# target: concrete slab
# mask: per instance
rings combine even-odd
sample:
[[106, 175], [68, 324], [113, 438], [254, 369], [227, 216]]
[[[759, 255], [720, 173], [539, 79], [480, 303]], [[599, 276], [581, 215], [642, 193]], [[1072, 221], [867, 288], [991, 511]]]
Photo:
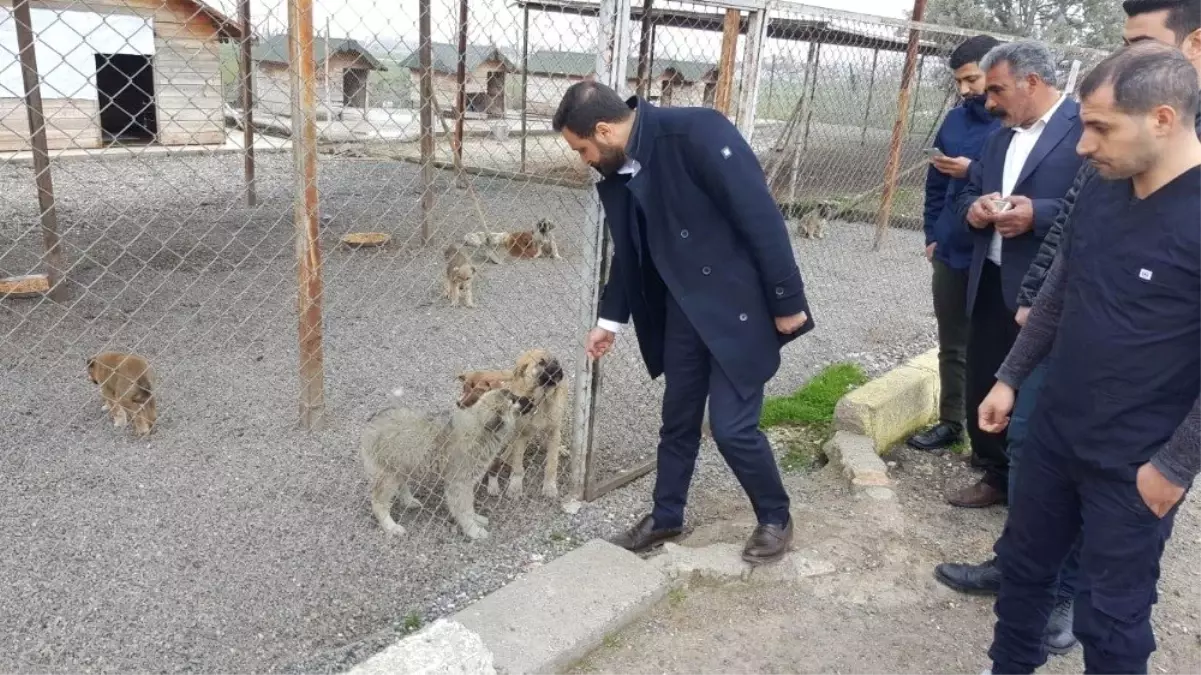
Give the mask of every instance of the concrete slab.
[[560, 672], [601, 644], [607, 635], [622, 628], [663, 598], [669, 586], [668, 578], [647, 560], [602, 540], [593, 540], [489, 595], [450, 618], [477, 634], [492, 653], [496, 670], [503, 675], [554, 673]]
[[824, 447], [831, 464], [837, 466], [843, 475], [851, 481], [852, 486], [860, 489], [877, 488], [887, 488], [892, 484], [887, 474], [887, 466], [877, 454], [872, 440], [865, 436], [845, 431], [837, 431]]
[[862, 435], [871, 439], [877, 453], [883, 452], [915, 431], [929, 424], [937, 416], [939, 391], [937, 352], [936, 348], [918, 356], [844, 396], [835, 407], [836, 429]]
[[348, 675], [496, 675], [493, 657], [478, 634], [474, 633], [457, 622], [440, 619], [417, 633], [407, 637], [352, 669]]

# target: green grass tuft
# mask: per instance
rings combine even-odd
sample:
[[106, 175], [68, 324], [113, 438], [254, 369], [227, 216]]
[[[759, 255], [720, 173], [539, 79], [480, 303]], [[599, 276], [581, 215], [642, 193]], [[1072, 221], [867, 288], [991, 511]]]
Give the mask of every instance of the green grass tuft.
[[832, 422], [836, 403], [846, 393], [867, 382], [867, 377], [859, 365], [852, 363], [841, 363], [827, 366], [791, 396], [769, 397], [765, 400], [760, 422], [762, 428], [784, 425], [803, 425], [824, 426]]

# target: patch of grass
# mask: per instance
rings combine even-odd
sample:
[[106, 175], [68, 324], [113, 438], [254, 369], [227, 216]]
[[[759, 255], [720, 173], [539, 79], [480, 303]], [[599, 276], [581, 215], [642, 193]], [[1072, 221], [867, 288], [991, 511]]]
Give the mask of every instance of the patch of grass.
[[555, 542], [565, 542], [568, 538], [566, 534], [555, 531], [557, 532], [552, 532], [549, 536], [550, 541]]
[[403, 620], [401, 627], [404, 633], [413, 633], [419, 630], [423, 624], [423, 620], [419, 613], [412, 611]]
[[677, 587], [670, 590], [668, 594], [668, 600], [670, 605], [674, 607], [682, 603], [686, 597], [686, 590], [682, 587]]
[[859, 365], [852, 363], [840, 363], [827, 366], [792, 395], [780, 397], [769, 397], [765, 400], [760, 421], [760, 428], [787, 425], [827, 426], [832, 422], [835, 407], [839, 399], [849, 391], [867, 382], [867, 376]]
[[603, 639], [602, 645], [606, 648], [612, 649], [617, 647], [620, 645], [621, 641], [620, 637], [616, 634], [607, 634]]

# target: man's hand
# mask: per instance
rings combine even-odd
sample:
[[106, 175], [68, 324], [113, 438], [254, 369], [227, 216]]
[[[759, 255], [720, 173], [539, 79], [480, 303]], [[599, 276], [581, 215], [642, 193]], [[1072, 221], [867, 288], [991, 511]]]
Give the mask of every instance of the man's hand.
[[933, 256], [937, 246], [936, 242], [928, 245], [925, 249], [925, 256], [928, 262], [932, 262]]
[[1034, 229], [1034, 211], [1032, 201], [1027, 197], [1016, 195], [1012, 195], [1007, 199], [1013, 207], [994, 216], [993, 221], [996, 230], [1002, 237], [1009, 238], [1019, 236]]
[[967, 221], [973, 228], [982, 229], [992, 223], [997, 214], [994, 206], [993, 201], [1001, 198], [999, 193], [994, 193], [983, 195], [975, 200], [969, 209], [967, 216]]
[[1013, 388], [1002, 382], [997, 382], [980, 405], [978, 411], [978, 425], [981, 430], [990, 433], [999, 433], [1005, 429], [1009, 422], [1009, 416], [1014, 406], [1016, 393]]
[[1026, 325], [1031, 309], [1030, 307], [1019, 307], [1015, 316], [1015, 320], [1018, 325], [1023, 327]]
[[1185, 488], [1176, 485], [1169, 480], [1154, 466], [1149, 462], [1139, 467], [1136, 480], [1136, 485], [1138, 492], [1144, 503], [1157, 517], [1162, 518], [1184, 497]]
[[794, 333], [802, 327], [807, 319], [806, 313], [802, 312], [799, 314], [787, 317], [776, 317], [774, 320], [778, 333], [789, 335]]
[[599, 327], [595, 327], [589, 331], [586, 340], [586, 352], [594, 361], [607, 354], [612, 347], [615, 341], [615, 333]]
[[931, 163], [939, 172], [957, 179], [962, 179], [967, 177], [971, 162], [969, 158], [960, 156], [960, 157], [937, 156], [931, 159]]

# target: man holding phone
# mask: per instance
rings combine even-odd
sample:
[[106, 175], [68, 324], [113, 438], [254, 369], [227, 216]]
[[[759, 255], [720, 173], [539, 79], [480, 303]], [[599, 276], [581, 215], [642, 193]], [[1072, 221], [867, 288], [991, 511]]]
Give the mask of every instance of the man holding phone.
[[930, 452], [940, 452], [962, 440], [965, 414], [965, 365], [969, 325], [966, 310], [966, 296], [973, 244], [972, 236], [964, 227], [955, 207], [957, 198], [966, 186], [969, 167], [979, 156], [985, 140], [1000, 124], [985, 108], [985, 75], [978, 63], [999, 41], [985, 34], [967, 39], [953, 51], [948, 60], [963, 103], [947, 113], [931, 147], [926, 150], [931, 162], [927, 173], [924, 218], [926, 256], [932, 266], [932, 292], [939, 339], [940, 415], [936, 425], [908, 438], [910, 447]]

